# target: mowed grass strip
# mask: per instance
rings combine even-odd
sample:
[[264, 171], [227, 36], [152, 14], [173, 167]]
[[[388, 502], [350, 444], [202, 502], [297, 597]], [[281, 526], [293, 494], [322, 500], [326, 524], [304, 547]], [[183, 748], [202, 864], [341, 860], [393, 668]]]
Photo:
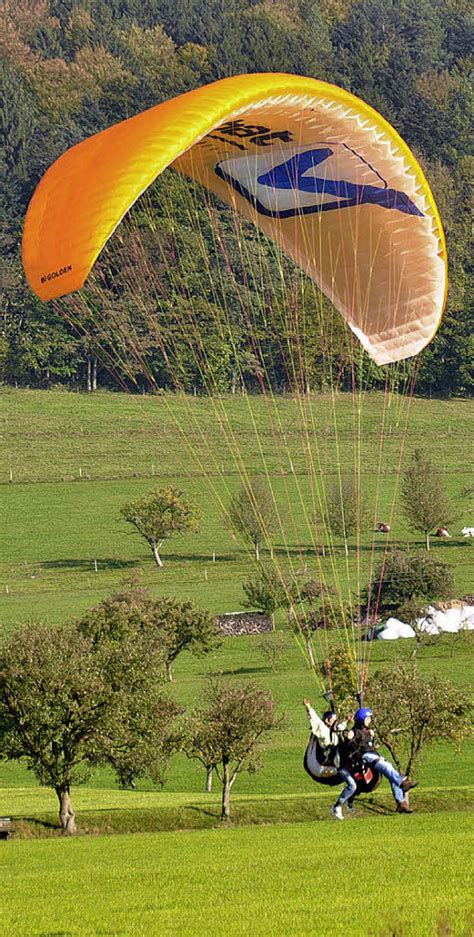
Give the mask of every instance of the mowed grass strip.
[[432, 937], [437, 934], [468, 934], [472, 915], [472, 883], [467, 865], [472, 836], [466, 828], [465, 816], [454, 812], [402, 817], [371, 817], [361, 822], [288, 824], [281, 826], [119, 836], [108, 839], [106, 851], [100, 838], [80, 837], [74, 841], [10, 842], [2, 847], [3, 883], [7, 899], [2, 906], [2, 929], [10, 937], [35, 937], [41, 935], [139, 937], [146, 935], [253, 935], [314, 935], [318, 937], [402, 934], [406, 937]]
[[[217, 783], [213, 794], [166, 794], [154, 792], [100, 791], [100, 795], [89, 789], [83, 789], [74, 797], [78, 835], [102, 835], [221, 828], [221, 797]], [[231, 827], [313, 821], [334, 822], [330, 810], [339, 792], [313, 783], [310, 794], [234, 794], [231, 807]], [[27, 788], [0, 792], [0, 815], [5, 814], [1, 807], [8, 803], [8, 814], [14, 822], [14, 839], [62, 838], [62, 833], [58, 822], [57, 811], [53, 813], [54, 797], [40, 797]], [[412, 796], [412, 805], [416, 814], [449, 811], [472, 812], [472, 796], [467, 786], [448, 789], [419, 789]], [[373, 816], [399, 818], [387, 784], [383, 784], [373, 795], [357, 799], [357, 823]]]

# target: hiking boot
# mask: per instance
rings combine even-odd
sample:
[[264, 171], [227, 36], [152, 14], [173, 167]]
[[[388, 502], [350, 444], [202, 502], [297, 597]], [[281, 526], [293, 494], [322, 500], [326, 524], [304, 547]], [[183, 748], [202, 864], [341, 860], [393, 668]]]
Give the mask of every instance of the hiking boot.
[[342, 807], [340, 804], [336, 804], [331, 808], [331, 812], [334, 818], [338, 820], [342, 820], [344, 819], [342, 811]]
[[410, 790], [414, 788], [418, 785], [418, 782], [412, 780], [408, 777], [407, 777], [401, 782], [400, 786], [404, 793], [406, 793]]
[[404, 801], [397, 803], [397, 809], [396, 807], [397, 812], [406, 814], [410, 814], [414, 811], [410, 808], [407, 800], [404, 800]]
[[352, 803], [347, 802], [346, 805], [347, 810], [350, 816], [355, 816], [357, 812], [356, 809]]

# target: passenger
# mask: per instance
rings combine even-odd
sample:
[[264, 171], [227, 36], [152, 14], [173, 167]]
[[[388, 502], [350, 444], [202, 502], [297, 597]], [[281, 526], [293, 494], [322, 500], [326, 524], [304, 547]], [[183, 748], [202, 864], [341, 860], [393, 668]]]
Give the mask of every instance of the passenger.
[[312, 707], [310, 701], [305, 698], [303, 702], [309, 718], [312, 732], [317, 739], [321, 748], [324, 763], [335, 767], [346, 785], [331, 810], [333, 817], [339, 820], [344, 820], [342, 808], [345, 804], [351, 814], [355, 814], [355, 809], [352, 802], [357, 789], [357, 785], [348, 767], [348, 759], [349, 753], [346, 737], [347, 722], [339, 723], [336, 713], [331, 710], [326, 711], [321, 719]]

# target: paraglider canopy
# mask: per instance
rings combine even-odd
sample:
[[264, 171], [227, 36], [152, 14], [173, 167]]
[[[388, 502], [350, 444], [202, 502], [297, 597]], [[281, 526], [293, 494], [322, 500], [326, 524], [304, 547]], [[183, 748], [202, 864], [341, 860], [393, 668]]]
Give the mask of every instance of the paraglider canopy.
[[257, 74], [226, 78], [161, 104], [93, 136], [64, 153], [42, 178], [28, 209], [23, 236], [23, 263], [30, 286], [43, 301], [81, 289], [103, 246], [130, 207], [168, 165], [194, 179], [244, 214], [269, 236], [322, 288], [378, 365], [416, 355], [432, 338], [440, 321], [446, 296], [446, 256], [442, 227], [432, 194], [416, 159], [392, 127], [372, 108], [342, 89], [314, 79], [282, 74]]

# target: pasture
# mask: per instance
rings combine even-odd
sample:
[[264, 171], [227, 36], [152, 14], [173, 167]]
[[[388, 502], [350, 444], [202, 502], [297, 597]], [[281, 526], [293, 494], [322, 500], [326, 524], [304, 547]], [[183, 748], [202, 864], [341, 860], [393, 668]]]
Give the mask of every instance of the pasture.
[[[416, 447], [424, 448], [443, 476], [450, 497], [461, 506], [452, 541], [433, 541], [433, 554], [453, 564], [459, 597], [472, 590], [472, 549], [459, 532], [468, 521], [468, 504], [459, 497], [470, 476], [469, 438], [472, 407], [468, 401], [413, 400], [410, 414], [408, 400], [369, 393], [355, 402], [350, 394], [312, 396], [304, 407], [290, 398], [193, 398], [170, 395], [147, 397], [108, 393], [86, 396], [64, 391], [2, 391], [3, 441], [0, 474], [4, 521], [2, 529], [0, 579], [3, 621], [8, 628], [33, 615], [55, 623], [83, 610], [115, 588], [133, 569], [142, 569], [145, 583], [155, 590], [190, 597], [217, 613], [242, 607], [242, 580], [253, 573], [252, 559], [243, 543], [234, 539], [225, 525], [224, 514], [232, 493], [240, 487], [244, 473], [266, 476], [275, 496], [280, 520], [274, 539], [276, 560], [287, 569], [315, 568], [315, 547], [323, 539], [334, 551], [324, 562], [324, 576], [335, 581], [345, 598], [366, 582], [371, 565], [382, 557], [386, 539], [373, 536], [374, 518], [392, 519], [392, 543], [422, 545], [422, 535], [411, 532], [398, 509], [400, 472], [409, 453]], [[120, 504], [146, 493], [156, 484], [180, 486], [204, 511], [201, 533], [169, 541], [164, 550], [165, 569], [157, 571], [145, 544], [120, 517]], [[347, 559], [340, 543], [323, 530], [319, 537], [313, 525], [317, 496], [323, 496], [340, 472], [352, 474], [355, 466], [360, 475], [361, 499], [367, 509], [366, 525], [349, 542]]]
[[[372, 535], [374, 517], [392, 520], [392, 542], [421, 547], [421, 536], [410, 531], [398, 507], [400, 473], [409, 453], [420, 445], [443, 474], [449, 496], [461, 505], [460, 519], [452, 528], [452, 541], [433, 541], [433, 555], [453, 565], [458, 597], [472, 591], [472, 546], [458, 531], [471, 520], [459, 495], [469, 480], [468, 440], [473, 407], [466, 401], [413, 400], [408, 418], [407, 402], [368, 393], [355, 409], [351, 395], [310, 397], [303, 411], [292, 399], [234, 398], [135, 397], [109, 393], [85, 396], [63, 391], [2, 391], [3, 441], [0, 478], [3, 513], [0, 590], [4, 633], [33, 617], [54, 624], [80, 613], [119, 586], [136, 569], [154, 593], [188, 597], [217, 613], [243, 607], [242, 581], [254, 573], [251, 555], [226, 527], [223, 509], [245, 472], [263, 474], [272, 486], [282, 522], [274, 538], [275, 560], [286, 569], [314, 571], [319, 562], [345, 598], [356, 592], [383, 555], [385, 542]], [[420, 788], [412, 797], [418, 812], [409, 818], [394, 815], [386, 782], [353, 820], [337, 826], [328, 816], [332, 796], [312, 783], [301, 768], [308, 727], [301, 701], [305, 694], [321, 706], [321, 690], [292, 635], [284, 629], [285, 646], [272, 674], [254, 636], [225, 639], [221, 648], [200, 660], [184, 653], [177, 661], [172, 692], [185, 707], [194, 707], [208, 673], [255, 679], [271, 689], [287, 718], [284, 728], [267, 744], [262, 771], [237, 779], [234, 796], [235, 815], [232, 829], [218, 829], [218, 789], [204, 795], [204, 772], [183, 756], [174, 757], [163, 793], [140, 781], [137, 791], [118, 791], [108, 771], [97, 771], [84, 787], [71, 791], [80, 831], [93, 834], [65, 842], [57, 835], [55, 795], [41, 788], [21, 764], [0, 764], [0, 815], [13, 815], [19, 835], [0, 849], [9, 906], [1, 919], [10, 935], [271, 934], [336, 934], [373, 935], [467, 934], [469, 930], [468, 832], [472, 745], [459, 752], [441, 744], [430, 749], [419, 772]], [[198, 503], [204, 513], [201, 533], [169, 541], [164, 550], [165, 569], [157, 570], [144, 542], [120, 519], [120, 504], [146, 493], [156, 483], [177, 485]], [[348, 542], [348, 556], [336, 538], [326, 538], [327, 556], [320, 558], [309, 509], [315, 490], [357, 464], [363, 497], [369, 508], [369, 523]], [[418, 653], [421, 670], [442, 673], [463, 687], [472, 676], [473, 645], [463, 641], [453, 649], [450, 637]], [[411, 654], [412, 642], [373, 642], [368, 650], [372, 668]], [[308, 462], [308, 439], [314, 459]]]

